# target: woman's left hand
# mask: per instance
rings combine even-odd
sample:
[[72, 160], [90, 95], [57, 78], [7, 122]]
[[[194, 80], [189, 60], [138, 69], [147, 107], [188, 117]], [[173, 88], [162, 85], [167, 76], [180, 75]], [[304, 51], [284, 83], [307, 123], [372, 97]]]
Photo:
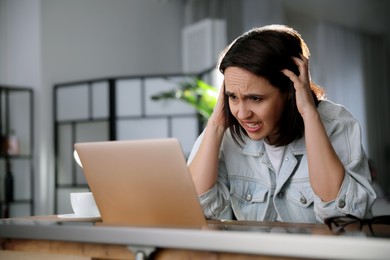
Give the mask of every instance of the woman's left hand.
[[327, 134], [325, 127], [321, 120], [319, 113], [316, 108], [310, 85], [310, 80], [308, 68], [308, 59], [302, 56], [299, 58], [293, 58], [300, 72], [299, 76], [295, 75], [292, 71], [285, 69], [281, 71], [293, 82], [295, 90], [297, 107], [304, 121], [305, 129], [305, 135], [306, 153], [308, 164], [309, 177], [311, 186], [314, 192], [322, 201], [326, 202], [334, 200], [339, 192], [345, 173], [344, 167], [334, 149]]
[[317, 113], [310, 85], [309, 68], [309, 60], [305, 57], [302, 54], [300, 58], [292, 57], [295, 63], [298, 67], [300, 73], [299, 77], [293, 72], [287, 69], [282, 70], [282, 73], [288, 77], [293, 83], [295, 89], [297, 108], [303, 118], [305, 118], [305, 115], [309, 115], [314, 112]]

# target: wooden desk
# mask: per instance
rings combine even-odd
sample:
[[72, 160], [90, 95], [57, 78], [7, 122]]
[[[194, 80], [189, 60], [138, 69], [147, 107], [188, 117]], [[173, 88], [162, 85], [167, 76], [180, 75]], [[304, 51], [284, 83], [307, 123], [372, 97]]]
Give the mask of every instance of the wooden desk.
[[[390, 240], [364, 237], [346, 237], [332, 236], [325, 225], [312, 224], [273, 223], [251, 222], [210, 222], [210, 226], [203, 230], [169, 229], [122, 227], [95, 226], [93, 222], [61, 221], [54, 216], [42, 216], [25, 218], [0, 220], [0, 235], [3, 251], [0, 251], [0, 259], [27, 259], [58, 259], [64, 260], [71, 259], [142, 259], [142, 254], [134, 253], [144, 249], [152, 251], [151, 259], [249, 259], [321, 259], [387, 259], [390, 252]], [[218, 230], [223, 228], [229, 231]]]

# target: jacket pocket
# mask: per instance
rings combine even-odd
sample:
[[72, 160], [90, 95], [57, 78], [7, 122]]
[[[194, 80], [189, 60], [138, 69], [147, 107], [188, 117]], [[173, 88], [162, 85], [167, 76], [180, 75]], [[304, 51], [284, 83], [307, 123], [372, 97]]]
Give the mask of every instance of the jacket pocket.
[[282, 218], [286, 221], [308, 223], [312, 223], [316, 222], [314, 211], [314, 194], [309, 183], [307, 182], [298, 182], [296, 183], [289, 183], [285, 189], [286, 201], [285, 199], [284, 205], [281, 210], [283, 211]]
[[258, 220], [260, 214], [263, 215], [266, 210], [267, 206], [267, 196], [269, 188], [265, 185], [252, 179], [240, 178], [231, 179], [231, 191], [230, 189], [232, 207], [237, 219], [242, 220], [244, 219], [249, 220]]
[[314, 201], [314, 197], [313, 192], [309, 183], [304, 183], [299, 184], [295, 183], [290, 183], [289, 187], [286, 190], [286, 197], [290, 202], [299, 207], [306, 208], [310, 206]]

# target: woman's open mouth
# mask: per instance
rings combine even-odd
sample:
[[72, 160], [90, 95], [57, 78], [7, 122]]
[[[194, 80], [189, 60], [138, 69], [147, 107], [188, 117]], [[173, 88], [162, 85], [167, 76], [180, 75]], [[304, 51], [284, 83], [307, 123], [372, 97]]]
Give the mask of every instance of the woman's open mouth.
[[256, 132], [261, 129], [262, 125], [260, 122], [243, 122], [244, 128], [247, 130], [245, 131], [252, 132]]

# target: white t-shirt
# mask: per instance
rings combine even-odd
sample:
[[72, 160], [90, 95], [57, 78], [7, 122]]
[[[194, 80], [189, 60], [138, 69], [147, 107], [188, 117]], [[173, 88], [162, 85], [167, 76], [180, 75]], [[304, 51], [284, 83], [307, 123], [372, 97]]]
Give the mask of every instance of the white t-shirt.
[[270, 145], [266, 142], [264, 142], [265, 148], [265, 149], [272, 164], [275, 169], [275, 174], [279, 173], [285, 150], [286, 147], [284, 146], [274, 146]]

